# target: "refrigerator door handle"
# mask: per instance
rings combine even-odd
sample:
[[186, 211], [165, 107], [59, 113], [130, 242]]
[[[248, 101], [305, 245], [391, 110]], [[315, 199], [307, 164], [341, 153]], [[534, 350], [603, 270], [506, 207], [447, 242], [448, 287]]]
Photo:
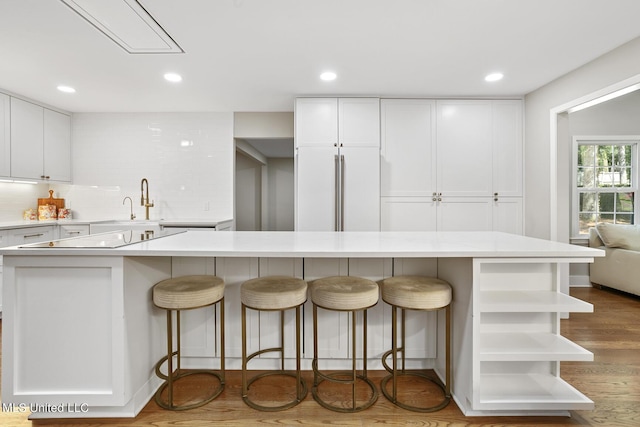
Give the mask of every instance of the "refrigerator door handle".
[[334, 214], [335, 218], [334, 223], [334, 230], [339, 232], [340, 216], [340, 201], [339, 197], [340, 189], [339, 184], [340, 186], [340, 175], [339, 160], [339, 156], [336, 154], [334, 157], [334, 178], [335, 182], [334, 201]]
[[345, 162], [344, 155], [340, 155], [341, 170], [340, 171], [340, 182], [341, 186], [340, 191], [340, 231], [344, 231], [344, 215], [345, 181]]

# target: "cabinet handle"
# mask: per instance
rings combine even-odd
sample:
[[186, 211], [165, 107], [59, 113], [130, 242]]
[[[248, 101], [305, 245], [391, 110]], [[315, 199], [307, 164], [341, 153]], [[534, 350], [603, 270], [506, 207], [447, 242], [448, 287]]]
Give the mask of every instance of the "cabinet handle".
[[50, 176], [41, 175], [41, 179], [50, 179]]
[[69, 235], [74, 234], [80, 234], [80, 231], [69, 231], [68, 233]]
[[36, 237], [40, 237], [44, 235], [44, 233], [40, 233], [38, 234], [24, 235], [23, 237], [24, 239]]
[[345, 162], [344, 155], [340, 155], [341, 168], [340, 173], [341, 190], [340, 193], [340, 231], [344, 231], [344, 202], [345, 194], [344, 196], [345, 188]]
[[339, 183], [340, 175], [339, 162], [339, 156], [335, 154], [334, 159], [334, 178], [335, 182], [334, 203], [334, 217], [335, 215], [334, 230], [339, 232], [339, 221], [340, 223], [339, 214], [339, 208], [340, 210], [339, 201], [339, 188], [340, 190]]
[[494, 201], [496, 201], [497, 203], [498, 199], [498, 193], [496, 193], [498, 192], [494, 193]]

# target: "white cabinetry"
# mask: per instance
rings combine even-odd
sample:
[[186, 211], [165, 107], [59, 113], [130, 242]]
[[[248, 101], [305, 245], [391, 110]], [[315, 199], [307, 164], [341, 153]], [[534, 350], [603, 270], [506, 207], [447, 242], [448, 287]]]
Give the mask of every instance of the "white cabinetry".
[[8, 246], [14, 246], [27, 244], [40, 242], [48, 240], [56, 240], [56, 226], [52, 225], [50, 226], [41, 226], [22, 228], [8, 230]]
[[90, 234], [90, 227], [87, 223], [86, 225], [59, 225], [59, 238], [61, 239], [81, 236]]
[[43, 145], [44, 153], [43, 174], [46, 179], [71, 182], [71, 123], [70, 116], [48, 109], [44, 109], [44, 138]]
[[10, 98], [8, 95], [0, 93], [0, 176], [10, 176], [10, 162], [11, 156], [10, 135]]
[[560, 361], [593, 361], [593, 354], [560, 335], [560, 320], [562, 312], [593, 312], [593, 305], [559, 292], [559, 264], [534, 260], [494, 259], [490, 260], [474, 260], [473, 331], [473, 390], [472, 405], [474, 410], [552, 410], [560, 408], [575, 409], [593, 409], [593, 402], [560, 378]]
[[378, 231], [380, 226], [380, 164], [379, 98], [298, 98], [296, 102], [295, 124], [296, 158], [296, 231]]
[[70, 117], [35, 104], [16, 98], [11, 97], [11, 176], [17, 178], [61, 181], [70, 182]]
[[522, 234], [522, 102], [515, 100], [442, 100], [386, 99], [381, 101], [381, 229], [387, 231], [484, 231], [495, 230]]

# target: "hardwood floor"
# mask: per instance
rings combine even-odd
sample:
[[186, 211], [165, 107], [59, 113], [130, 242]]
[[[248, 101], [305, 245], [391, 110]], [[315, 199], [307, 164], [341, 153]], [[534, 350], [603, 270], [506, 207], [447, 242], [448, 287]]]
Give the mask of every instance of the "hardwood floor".
[[[594, 411], [573, 411], [571, 417], [464, 417], [453, 401], [442, 411], [430, 414], [413, 413], [396, 407], [381, 396], [372, 408], [356, 414], [346, 414], [331, 412], [319, 406], [310, 395], [299, 405], [286, 411], [273, 413], [256, 411], [245, 405], [240, 396], [240, 376], [238, 371], [228, 372], [227, 387], [219, 398], [201, 408], [180, 412], [161, 410], [154, 402], [150, 402], [135, 419], [93, 419], [56, 421], [52, 420], [28, 421], [25, 413], [0, 413], [0, 425], [5, 427], [24, 426], [116, 426], [161, 427], [273, 425], [300, 426], [330, 425], [339, 426], [399, 425], [422, 426], [600, 426], [612, 427], [640, 425], [640, 299], [615, 291], [590, 288], [572, 288], [571, 295], [595, 304], [594, 313], [572, 314], [570, 319], [561, 321], [563, 335], [594, 352], [595, 362], [566, 362], [561, 365], [562, 377], [596, 402]], [[264, 396], [277, 395], [279, 383], [274, 382], [262, 390]], [[375, 371], [370, 373], [377, 385], [384, 373]], [[310, 374], [306, 371], [305, 376], [310, 385]], [[197, 387], [195, 382], [189, 386]]]

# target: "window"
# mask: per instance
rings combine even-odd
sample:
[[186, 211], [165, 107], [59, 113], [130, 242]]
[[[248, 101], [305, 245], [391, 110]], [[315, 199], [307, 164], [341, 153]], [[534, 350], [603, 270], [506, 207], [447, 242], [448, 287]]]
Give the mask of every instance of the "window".
[[636, 199], [638, 176], [637, 148], [640, 141], [640, 137], [574, 137], [574, 185], [572, 210], [573, 214], [573, 235], [588, 234], [590, 228], [601, 222], [624, 224], [634, 224], [638, 210]]

